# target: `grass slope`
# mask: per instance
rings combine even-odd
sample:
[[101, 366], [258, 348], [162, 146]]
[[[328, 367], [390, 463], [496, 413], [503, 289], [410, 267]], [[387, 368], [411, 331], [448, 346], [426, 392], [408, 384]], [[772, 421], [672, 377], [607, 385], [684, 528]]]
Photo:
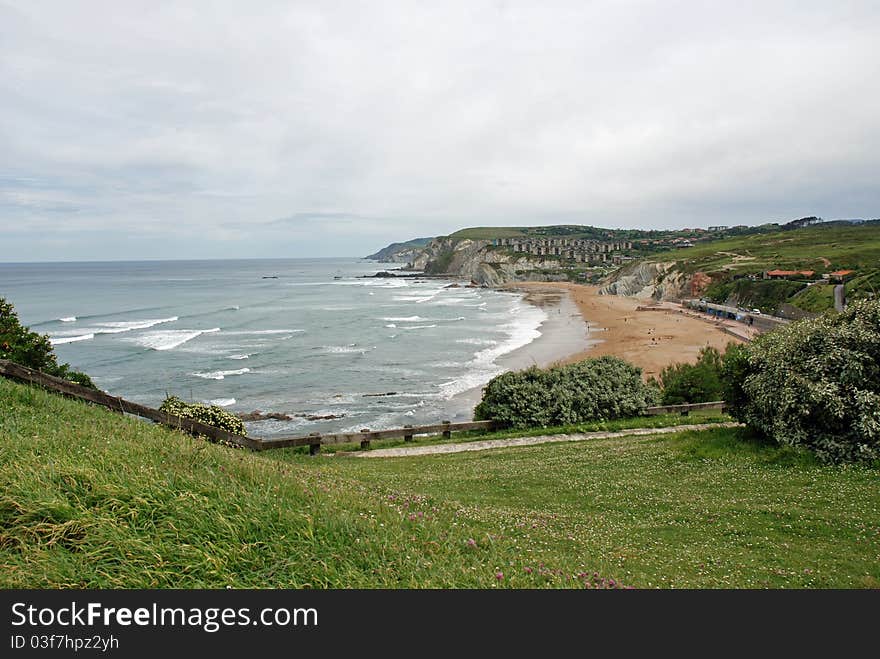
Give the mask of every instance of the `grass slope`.
[[701, 243], [685, 250], [673, 250], [657, 254], [652, 260], [677, 259], [687, 271], [716, 272], [726, 270], [738, 272], [759, 272], [775, 268], [793, 270], [810, 269], [820, 273], [845, 268], [860, 270], [876, 269], [880, 263], [880, 224], [814, 226], [801, 229], [731, 238]]
[[614, 582], [640, 587], [670, 586], [873, 587], [880, 585], [880, 490], [876, 469], [819, 466], [802, 453], [742, 443], [730, 429], [687, 433], [673, 437], [615, 440], [383, 461], [338, 457], [317, 459], [282, 451], [256, 454], [224, 448], [28, 387], [0, 380], [0, 587], [577, 587]]

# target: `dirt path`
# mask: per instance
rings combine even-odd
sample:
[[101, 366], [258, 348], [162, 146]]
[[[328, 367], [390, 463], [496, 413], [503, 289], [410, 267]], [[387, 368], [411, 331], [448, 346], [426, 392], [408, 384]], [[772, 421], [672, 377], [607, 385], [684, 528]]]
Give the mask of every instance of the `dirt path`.
[[624, 430], [615, 432], [596, 432], [537, 436], [433, 445], [427, 446], [398, 447], [350, 453], [346, 455], [362, 458], [400, 457], [455, 453], [508, 447], [527, 446], [556, 442], [573, 442], [631, 436], [645, 436], [676, 433], [695, 430], [736, 427], [742, 425], [735, 422], [686, 425], [658, 428], [644, 428]]

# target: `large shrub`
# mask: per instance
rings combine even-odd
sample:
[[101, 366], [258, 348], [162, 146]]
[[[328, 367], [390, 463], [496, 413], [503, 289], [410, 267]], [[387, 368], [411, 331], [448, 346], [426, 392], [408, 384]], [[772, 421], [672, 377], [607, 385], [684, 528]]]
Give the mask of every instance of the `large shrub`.
[[12, 304], [0, 297], [0, 359], [6, 359], [27, 367], [95, 389], [95, 387], [88, 375], [72, 370], [68, 364], [58, 364], [49, 337], [31, 331], [20, 323]]
[[243, 422], [233, 414], [216, 405], [209, 405], [201, 403], [188, 403], [175, 396], [168, 396], [163, 402], [159, 409], [164, 412], [186, 418], [192, 419], [237, 435], [246, 435], [246, 430]]
[[543, 369], [533, 367], [523, 371], [505, 373], [491, 380], [485, 388], [482, 400], [475, 410], [475, 419], [493, 419], [515, 428], [542, 427], [635, 416], [640, 414], [647, 406], [658, 403], [658, 389], [642, 382], [641, 369], [615, 357], [607, 356], [586, 360], [574, 364]]
[[707, 402], [721, 400], [723, 396], [723, 387], [721, 379], [722, 358], [718, 350], [707, 345], [700, 351], [698, 360], [695, 364], [679, 363], [668, 366], [661, 371], [660, 378], [660, 384], [662, 388], [662, 402], [666, 405]]
[[725, 397], [732, 415], [777, 443], [808, 447], [824, 460], [837, 462], [880, 459], [880, 302], [857, 302], [841, 314], [828, 313], [815, 319], [799, 321], [779, 330], [761, 336], [749, 346], [729, 350], [724, 359], [723, 375], [727, 389]]

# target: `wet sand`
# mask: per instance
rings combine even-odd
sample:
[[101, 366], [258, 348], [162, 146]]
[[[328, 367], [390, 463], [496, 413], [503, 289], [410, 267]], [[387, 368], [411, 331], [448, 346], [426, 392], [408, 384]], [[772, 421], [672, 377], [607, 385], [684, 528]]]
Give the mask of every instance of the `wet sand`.
[[[525, 300], [542, 308], [548, 316], [540, 327], [541, 336], [532, 342], [499, 358], [496, 363], [508, 370], [519, 370], [534, 366], [545, 367], [557, 364], [573, 363], [587, 358], [611, 355], [624, 359], [642, 368], [644, 378], [657, 377], [664, 367], [677, 362], [696, 362], [700, 349], [711, 345], [722, 352], [730, 342], [741, 343], [740, 339], [723, 332], [718, 325], [695, 315], [682, 313], [673, 305], [665, 305], [660, 311], [641, 311], [636, 308], [650, 306], [651, 302], [628, 297], [598, 294], [598, 287], [559, 282], [517, 282], [504, 289], [525, 294]], [[481, 401], [483, 386], [457, 394], [452, 400], [451, 421], [471, 420], [474, 408]]]
[[642, 368], [644, 377], [657, 376], [666, 365], [679, 362], [695, 362], [702, 347], [711, 346], [723, 351], [729, 342], [741, 343], [739, 339], [724, 332], [717, 326], [700, 318], [685, 314], [668, 305], [660, 311], [638, 311], [637, 307], [649, 306], [650, 302], [621, 296], [599, 295], [597, 287], [567, 283], [545, 282], [524, 282], [508, 285], [508, 290], [526, 291], [527, 297], [538, 293], [567, 292], [588, 328], [588, 338], [581, 347], [577, 348], [561, 359], [561, 363], [570, 363], [591, 357], [613, 355], [626, 360]]
[[[574, 355], [586, 349], [594, 343], [589, 334], [587, 325], [573, 298], [568, 291], [553, 289], [537, 289], [526, 291], [516, 291], [525, 293], [525, 300], [539, 307], [548, 315], [539, 328], [541, 335], [530, 343], [498, 358], [496, 363], [507, 370], [519, 370], [534, 366], [545, 367], [558, 363], [565, 363]], [[481, 401], [483, 385], [455, 395], [451, 400], [450, 419], [454, 421], [467, 421], [472, 420], [474, 407]]]

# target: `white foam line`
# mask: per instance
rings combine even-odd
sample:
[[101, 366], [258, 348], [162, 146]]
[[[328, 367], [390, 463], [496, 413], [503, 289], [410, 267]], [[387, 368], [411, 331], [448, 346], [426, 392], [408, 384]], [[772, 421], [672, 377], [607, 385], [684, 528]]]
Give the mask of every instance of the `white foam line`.
[[205, 330], [176, 330], [160, 331], [147, 333], [137, 338], [136, 342], [140, 345], [147, 348], [159, 351], [171, 350], [205, 333], [210, 333], [219, 332], [221, 328], [214, 328]]
[[439, 389], [446, 398], [483, 385], [505, 370], [495, 363], [499, 357], [527, 345], [542, 335], [538, 328], [547, 318], [547, 314], [542, 310], [519, 300], [515, 308], [511, 310], [517, 319], [501, 327], [508, 335], [506, 340], [476, 352], [472, 361], [466, 365], [471, 370], [463, 376], [438, 385]]
[[192, 373], [193, 376], [199, 377], [204, 379], [223, 380], [226, 376], [241, 375], [250, 372], [250, 368], [244, 368], [236, 370], [219, 371], [203, 373]]
[[173, 322], [178, 320], [177, 316], [161, 319], [149, 319], [134, 321], [113, 321], [94, 323], [99, 328], [94, 333], [107, 334], [123, 333], [135, 330], [146, 329], [154, 326], [160, 324]]
[[94, 338], [93, 332], [88, 334], [68, 337], [50, 337], [50, 341], [53, 345], [57, 345], [71, 343], [81, 341], [90, 340]]
[[301, 329], [267, 329], [265, 330], [242, 330], [224, 331], [224, 335], [266, 335], [283, 334], [302, 333], [307, 330]]

